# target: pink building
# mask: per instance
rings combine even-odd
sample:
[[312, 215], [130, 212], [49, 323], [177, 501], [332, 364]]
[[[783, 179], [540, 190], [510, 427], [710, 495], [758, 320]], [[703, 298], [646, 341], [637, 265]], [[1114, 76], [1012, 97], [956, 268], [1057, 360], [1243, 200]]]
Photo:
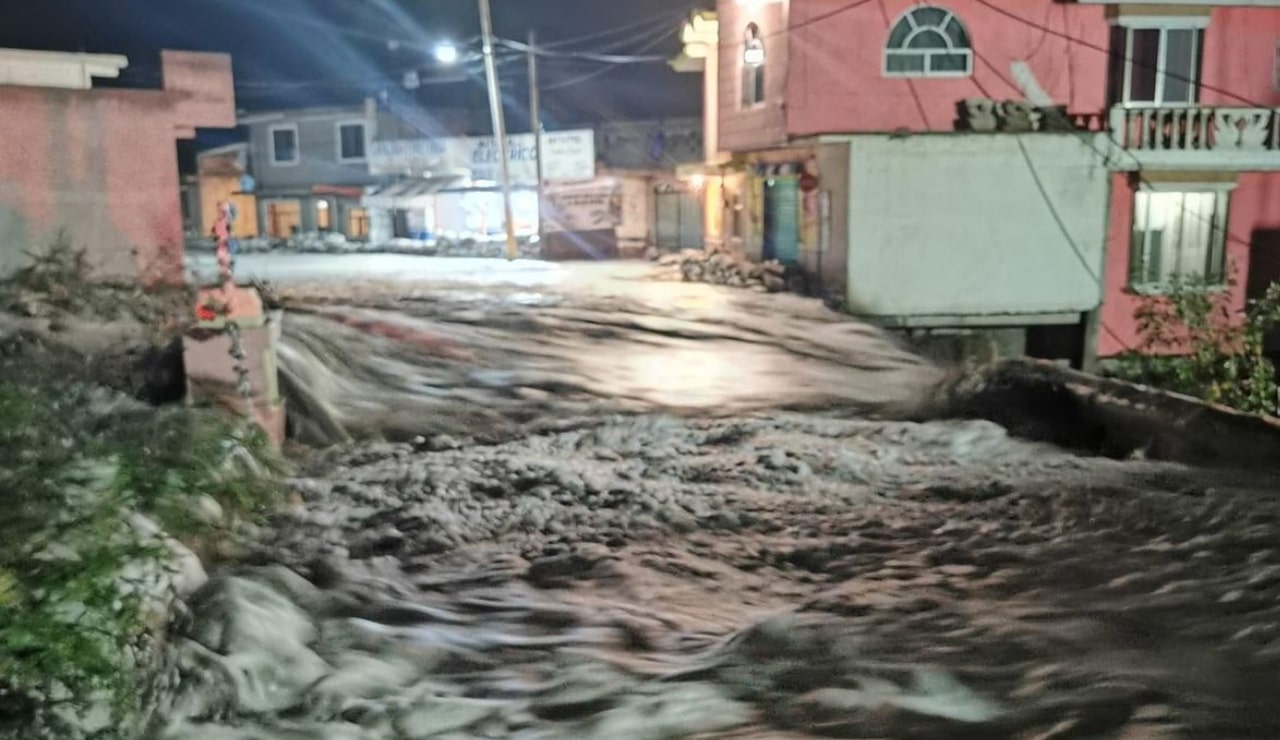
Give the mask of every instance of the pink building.
[[230, 128], [236, 125], [231, 59], [227, 55], [162, 52], [163, 89], [92, 89], [93, 77], [115, 77], [128, 61], [120, 56], [0, 50], [0, 186], [0, 275], [10, 273], [24, 262], [24, 251], [42, 250], [62, 235], [76, 248], [85, 248], [90, 265], [98, 278], [141, 282], [146, 285], [179, 284], [183, 281], [183, 233], [176, 140], [193, 137], [199, 127]]
[[924, 333], [991, 332], [1013, 341], [1009, 349], [1084, 363], [1137, 347], [1137, 296], [1158, 292], [1175, 277], [1219, 280], [1234, 269], [1233, 298], [1242, 304], [1249, 290], [1280, 277], [1280, 206], [1280, 2], [1104, 2], [1097, 0], [719, 0], [715, 44], [686, 29], [686, 51], [705, 72], [708, 101], [707, 229], [710, 246], [796, 263], [858, 314], [883, 324]]

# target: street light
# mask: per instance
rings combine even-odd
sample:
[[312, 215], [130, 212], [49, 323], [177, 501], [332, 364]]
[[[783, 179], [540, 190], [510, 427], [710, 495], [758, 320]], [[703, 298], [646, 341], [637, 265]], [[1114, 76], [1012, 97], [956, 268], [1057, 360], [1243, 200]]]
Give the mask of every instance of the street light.
[[459, 61], [460, 53], [456, 44], [447, 41], [436, 44], [433, 50], [433, 55], [436, 61], [443, 65], [454, 65]]

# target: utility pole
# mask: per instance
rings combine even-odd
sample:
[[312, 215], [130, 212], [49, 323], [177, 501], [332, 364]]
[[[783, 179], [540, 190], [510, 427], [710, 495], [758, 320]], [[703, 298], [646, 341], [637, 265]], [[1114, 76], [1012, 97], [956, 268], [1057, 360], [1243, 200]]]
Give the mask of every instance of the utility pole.
[[535, 138], [537, 218], [540, 249], [545, 235], [543, 225], [543, 182], [544, 178], [543, 171], [542, 132], [540, 110], [540, 92], [539, 88], [536, 45], [536, 31], [530, 29], [528, 41], [528, 63], [530, 94], [530, 116], [532, 132]]
[[507, 255], [509, 260], [514, 261], [518, 256], [518, 252], [512, 206], [510, 168], [507, 136], [494, 52], [494, 34], [489, 0], [478, 0], [482, 31], [482, 40], [489, 100], [493, 128], [500, 162], [501, 182], [507, 242]]

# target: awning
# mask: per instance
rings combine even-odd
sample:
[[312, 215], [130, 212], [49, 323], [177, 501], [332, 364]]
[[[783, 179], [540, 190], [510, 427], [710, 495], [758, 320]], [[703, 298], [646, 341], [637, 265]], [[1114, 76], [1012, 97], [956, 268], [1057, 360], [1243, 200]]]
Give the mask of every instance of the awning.
[[322, 196], [333, 196], [355, 200], [361, 199], [364, 194], [364, 188], [359, 186], [348, 186], [324, 184], [319, 184], [312, 187], [312, 194]]
[[376, 192], [365, 194], [362, 199], [362, 205], [367, 208], [396, 209], [408, 209], [424, 207], [429, 204], [429, 198], [442, 190], [462, 182], [463, 178], [451, 176], [447, 177], [412, 179], [399, 181], [383, 187]]

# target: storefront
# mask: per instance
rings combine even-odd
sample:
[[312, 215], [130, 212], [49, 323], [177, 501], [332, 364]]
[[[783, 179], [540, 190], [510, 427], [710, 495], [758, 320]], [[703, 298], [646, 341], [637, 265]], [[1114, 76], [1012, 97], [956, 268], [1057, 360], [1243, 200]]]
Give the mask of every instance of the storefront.
[[[427, 241], [441, 239], [458, 240], [491, 238], [505, 233], [503, 196], [499, 184], [501, 175], [494, 137], [461, 137], [444, 139], [375, 142], [370, 149], [370, 172], [388, 178], [387, 184], [369, 189], [362, 199], [362, 205], [370, 211], [374, 242], [403, 238]], [[539, 233], [537, 140], [531, 135], [510, 136], [508, 155], [512, 184], [512, 209], [516, 236], [530, 237]], [[595, 176], [594, 133], [588, 129], [543, 134], [541, 145], [544, 162], [542, 174], [549, 190], [566, 181], [591, 181]]]

